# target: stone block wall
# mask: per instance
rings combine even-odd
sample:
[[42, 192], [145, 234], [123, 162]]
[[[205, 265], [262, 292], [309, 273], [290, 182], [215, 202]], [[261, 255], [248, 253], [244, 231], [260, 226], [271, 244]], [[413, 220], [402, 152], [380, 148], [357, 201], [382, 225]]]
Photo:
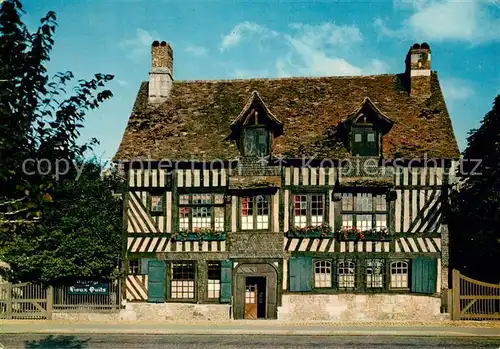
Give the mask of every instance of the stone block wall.
[[228, 234], [229, 246], [229, 254], [230, 258], [284, 258], [283, 241], [283, 234], [274, 232], [272, 233], [265, 233], [257, 231], [250, 231], [246, 232], [232, 232]]
[[441, 299], [432, 296], [384, 294], [363, 295], [357, 294], [337, 294], [333, 295], [282, 295], [282, 306], [278, 308], [278, 320], [289, 321], [375, 321], [392, 320], [431, 321], [442, 320], [444, 316], [440, 313]]
[[95, 321], [104, 322], [108, 321], [115, 322], [120, 320], [120, 313], [118, 312], [109, 313], [89, 312], [53, 312], [52, 316], [52, 320], [73, 321]]
[[200, 304], [178, 303], [162, 303], [158, 304], [150, 303], [127, 303], [126, 308], [120, 312], [120, 320], [131, 321], [139, 320], [140, 321], [224, 321], [230, 319], [230, 305], [224, 304]]

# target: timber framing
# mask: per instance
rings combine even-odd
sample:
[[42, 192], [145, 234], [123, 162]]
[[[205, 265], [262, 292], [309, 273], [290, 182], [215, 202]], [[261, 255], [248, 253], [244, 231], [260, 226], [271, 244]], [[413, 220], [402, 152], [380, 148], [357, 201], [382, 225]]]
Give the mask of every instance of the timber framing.
[[[447, 288], [448, 242], [446, 219], [449, 190], [454, 183], [459, 153], [437, 74], [432, 72], [426, 98], [415, 98], [405, 90], [406, 73], [373, 76], [196, 81], [172, 81], [163, 103], [149, 104], [149, 82], [142, 83], [120, 146], [113, 160], [122, 162], [126, 175], [127, 191], [123, 194], [124, 246], [125, 261], [134, 260], [133, 274], [125, 263], [122, 269], [127, 272], [123, 293], [131, 301], [178, 303], [231, 304], [233, 318], [243, 318], [256, 309], [264, 318], [277, 318], [284, 294], [311, 295], [341, 293], [362, 293], [419, 294], [434, 297]], [[174, 264], [191, 265], [188, 277], [174, 270]], [[247, 308], [245, 303], [253, 298], [266, 303]], [[163, 204], [153, 207], [153, 196], [160, 196]], [[215, 266], [220, 265], [220, 279], [216, 277]], [[172, 288], [174, 273], [179, 276]], [[378, 279], [376, 287], [368, 283]]]

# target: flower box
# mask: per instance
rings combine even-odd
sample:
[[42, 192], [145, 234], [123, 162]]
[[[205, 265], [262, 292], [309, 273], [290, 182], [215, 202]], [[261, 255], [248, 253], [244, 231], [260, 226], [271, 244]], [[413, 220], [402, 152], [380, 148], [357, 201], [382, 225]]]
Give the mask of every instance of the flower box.
[[182, 233], [178, 234], [173, 234], [172, 236], [172, 240], [177, 241], [222, 241], [226, 239], [226, 233], [222, 233], [214, 235], [208, 234], [204, 235], [206, 234], [186, 233]]
[[294, 231], [288, 231], [286, 234], [287, 237], [292, 238], [303, 238], [301, 237], [310, 238], [325, 238], [332, 237], [332, 233], [324, 233], [321, 231], [298, 232]]
[[321, 238], [332, 237], [333, 235], [332, 229], [326, 224], [318, 226], [310, 226], [302, 228], [300, 227], [291, 227], [289, 231], [286, 234], [287, 237], [292, 238], [299, 238], [303, 237], [310, 238]]
[[339, 241], [392, 241], [392, 236], [388, 234], [386, 229], [382, 230], [373, 230], [361, 231], [356, 228], [344, 228], [337, 231], [337, 237]]

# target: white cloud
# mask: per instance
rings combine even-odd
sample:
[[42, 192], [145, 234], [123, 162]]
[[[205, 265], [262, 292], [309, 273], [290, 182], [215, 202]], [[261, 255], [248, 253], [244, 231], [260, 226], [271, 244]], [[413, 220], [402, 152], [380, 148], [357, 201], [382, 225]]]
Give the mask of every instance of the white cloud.
[[386, 26], [385, 22], [380, 19], [376, 19], [374, 23], [383, 35], [417, 40], [422, 41], [432, 41], [436, 42], [448, 40], [461, 41], [466, 41], [473, 44], [477, 44], [488, 41], [500, 39], [500, 19], [493, 17], [489, 12], [490, 6], [495, 6], [496, 0], [473, 0], [465, 1], [443, 0], [435, 0], [431, 1], [422, 1], [417, 3], [413, 8], [413, 12], [408, 18], [403, 21], [401, 28], [397, 29], [391, 29]]
[[222, 42], [220, 48], [221, 51], [238, 44], [243, 40], [253, 35], [258, 35], [260, 40], [263, 40], [277, 37], [279, 34], [275, 31], [269, 29], [258, 24], [253, 22], [246, 21], [236, 25], [229, 34], [222, 36]]
[[468, 98], [475, 94], [474, 90], [467, 81], [459, 79], [453, 78], [445, 78], [441, 79], [440, 83], [442, 86], [443, 93], [446, 100], [452, 101], [459, 100], [463, 100]]
[[125, 49], [129, 50], [129, 55], [135, 58], [139, 58], [149, 52], [151, 45], [154, 40], [154, 36], [158, 37], [155, 32], [151, 33], [141, 28], [137, 28], [135, 37], [131, 39], [127, 39], [121, 42], [120, 46]]
[[232, 72], [239, 78], [268, 76], [275, 75], [279, 77], [302, 76], [326, 76], [365, 75], [383, 73], [388, 71], [387, 64], [380, 60], [374, 58], [361, 65], [354, 63], [351, 58], [355, 57], [355, 62], [364, 60], [360, 56], [353, 52], [358, 50], [364, 42], [363, 35], [356, 25], [340, 25], [330, 22], [314, 25], [297, 23], [290, 25], [291, 33], [280, 33], [255, 23], [244, 22], [237, 25], [231, 33], [223, 37], [221, 50], [234, 46], [250, 36], [257, 44], [266, 39], [273, 39], [273, 53], [283, 49], [284, 53], [278, 55], [275, 61], [275, 73], [268, 74], [269, 70], [257, 70], [233, 69]]
[[279, 58], [276, 62], [276, 65], [277, 77], [290, 77], [292, 76], [289, 72], [286, 67], [287, 63], [290, 64], [287, 59], [283, 58]]
[[235, 69], [232, 75], [239, 79], [258, 78], [268, 77], [270, 73], [266, 70], [255, 70], [239, 69]]
[[185, 49], [186, 52], [191, 54], [196, 57], [199, 57], [206, 56], [208, 52], [208, 50], [206, 47], [190, 44], [188, 44]]
[[123, 80], [117, 79], [116, 82], [117, 83], [121, 86], [127, 86], [128, 84], [128, 82]]
[[292, 24], [289, 26], [300, 33], [300, 40], [307, 43], [311, 46], [324, 45], [322, 44], [340, 46], [357, 44], [363, 41], [363, 37], [359, 29], [353, 25], [337, 25], [329, 22], [318, 25]]
[[[349, 62], [346, 57], [350, 51], [354, 49], [363, 42], [363, 37], [359, 29], [354, 26], [340, 26], [333, 23], [326, 23], [315, 26], [298, 24], [290, 26], [298, 31], [293, 35], [286, 35], [285, 37], [292, 50], [291, 55], [298, 58], [300, 63], [294, 65], [294, 71], [302, 75], [322, 76], [323, 75], [350, 75], [373, 74], [381, 73], [386, 71], [387, 67], [385, 63], [379, 60], [374, 59], [366, 66], [359, 66]], [[286, 66], [285, 61], [280, 61], [280, 65], [278, 68], [284, 71]], [[288, 59], [289, 67], [291, 60]]]

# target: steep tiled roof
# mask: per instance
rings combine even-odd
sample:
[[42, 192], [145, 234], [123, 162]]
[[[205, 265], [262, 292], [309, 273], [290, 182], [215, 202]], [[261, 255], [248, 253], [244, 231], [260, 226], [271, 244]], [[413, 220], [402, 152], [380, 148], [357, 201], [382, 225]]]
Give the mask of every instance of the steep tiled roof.
[[390, 132], [385, 135], [383, 141], [383, 158], [422, 158], [426, 153], [428, 158], [456, 158], [460, 155], [436, 73], [432, 73], [432, 97], [422, 99], [409, 96], [403, 82], [403, 75], [381, 75], [371, 76], [232, 80], [204, 81], [174, 81], [171, 95], [167, 101], [159, 105], [148, 105], [148, 85], [146, 81], [141, 84], [134, 107], [122, 140], [114, 160], [150, 159], [189, 160], [233, 159], [239, 155], [235, 142], [225, 139], [230, 133], [230, 125], [240, 114], [255, 90], [274, 116], [283, 123], [284, 134], [278, 137], [273, 143], [273, 154], [282, 155], [286, 158], [300, 158], [314, 155], [318, 158], [340, 158], [348, 155], [348, 150], [332, 136], [339, 123], [347, 119], [360, 105], [367, 98], [388, 118], [394, 122]]

